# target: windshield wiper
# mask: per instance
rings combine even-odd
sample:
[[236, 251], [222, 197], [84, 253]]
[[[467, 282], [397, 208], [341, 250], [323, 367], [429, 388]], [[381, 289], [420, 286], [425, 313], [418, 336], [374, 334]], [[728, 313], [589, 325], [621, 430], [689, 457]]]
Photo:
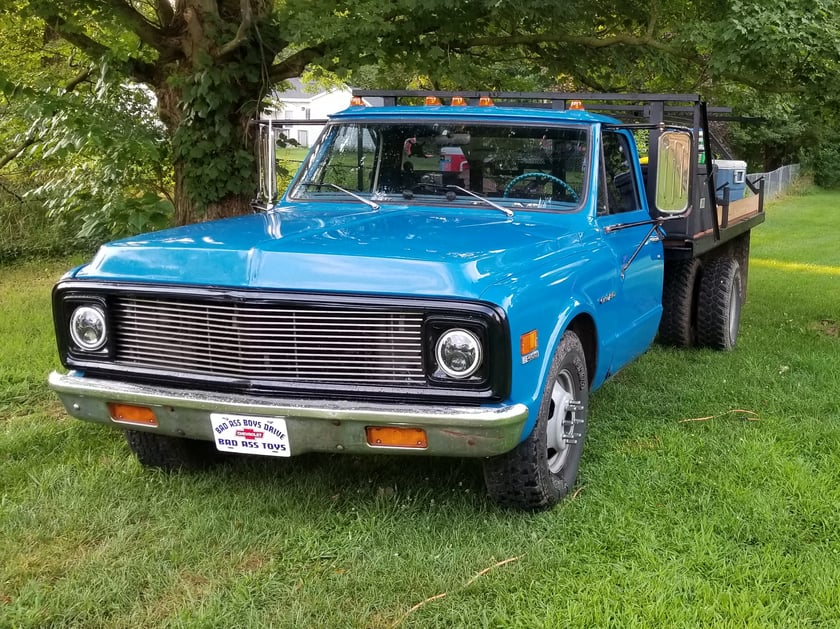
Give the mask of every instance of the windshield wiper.
[[331, 183], [302, 182], [300, 185], [304, 186], [321, 187], [329, 187], [337, 190], [367, 205], [375, 210], [380, 210], [380, 205], [370, 200], [365, 198], [335, 184]]
[[456, 185], [447, 185], [446, 189], [455, 189], [475, 198], [492, 207], [501, 211], [509, 217], [514, 217], [514, 212], [510, 209], [502, 206], [467, 189]]

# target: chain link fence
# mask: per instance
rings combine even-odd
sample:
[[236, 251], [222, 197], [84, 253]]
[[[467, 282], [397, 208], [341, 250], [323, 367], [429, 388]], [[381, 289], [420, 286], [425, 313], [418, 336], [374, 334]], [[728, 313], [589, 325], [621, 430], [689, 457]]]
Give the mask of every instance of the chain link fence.
[[791, 164], [779, 168], [771, 172], [763, 173], [754, 173], [746, 175], [747, 179], [754, 184], [761, 178], [764, 177], [765, 200], [772, 199], [780, 195], [798, 178], [800, 171], [800, 164]]

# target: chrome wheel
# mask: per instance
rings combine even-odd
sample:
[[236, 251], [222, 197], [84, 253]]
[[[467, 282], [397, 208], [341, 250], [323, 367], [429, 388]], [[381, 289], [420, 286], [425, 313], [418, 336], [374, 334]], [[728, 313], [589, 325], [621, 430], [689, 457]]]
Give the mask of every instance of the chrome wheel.
[[576, 480], [586, 433], [589, 384], [587, 365], [583, 345], [575, 332], [567, 329], [555, 351], [549, 374], [543, 386], [538, 416], [530, 433], [511, 451], [484, 460], [484, 475], [488, 491], [495, 501], [501, 505], [530, 510], [547, 509], [568, 494]]
[[577, 415], [585, 409], [573, 394], [575, 390], [574, 381], [570, 372], [566, 368], [559, 373], [552, 387], [547, 427], [547, 459], [549, 470], [554, 474], [559, 474], [565, 468], [572, 446], [577, 444], [582, 434], [577, 431], [577, 427], [585, 421]]
[[737, 273], [733, 279], [733, 284], [732, 291], [730, 296], [727, 321], [728, 321], [729, 336], [734, 346], [734, 340], [737, 338], [739, 330], [741, 305], [741, 284], [739, 275]]

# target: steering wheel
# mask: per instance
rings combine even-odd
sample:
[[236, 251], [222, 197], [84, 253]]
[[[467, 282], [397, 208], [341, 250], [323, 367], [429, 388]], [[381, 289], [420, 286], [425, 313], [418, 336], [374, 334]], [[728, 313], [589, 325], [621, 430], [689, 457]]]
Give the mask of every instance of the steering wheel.
[[531, 172], [529, 173], [525, 173], [515, 177], [507, 184], [503, 193], [503, 197], [508, 198], [510, 192], [515, 185], [521, 181], [531, 178], [541, 179], [546, 179], [554, 182], [560, 184], [572, 199], [575, 203], [580, 199], [574, 189], [561, 179], [551, 174], [539, 172]]

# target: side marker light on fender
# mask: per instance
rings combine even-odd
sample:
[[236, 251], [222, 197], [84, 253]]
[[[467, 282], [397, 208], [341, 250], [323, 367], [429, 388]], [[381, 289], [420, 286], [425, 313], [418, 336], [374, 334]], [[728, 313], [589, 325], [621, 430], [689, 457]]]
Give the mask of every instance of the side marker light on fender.
[[537, 330], [532, 330], [521, 335], [520, 340], [520, 351], [521, 355], [526, 355], [536, 350], [538, 346], [538, 335]]
[[538, 343], [538, 334], [536, 329], [520, 335], [520, 351], [522, 364], [525, 364], [535, 359], [539, 356]]

